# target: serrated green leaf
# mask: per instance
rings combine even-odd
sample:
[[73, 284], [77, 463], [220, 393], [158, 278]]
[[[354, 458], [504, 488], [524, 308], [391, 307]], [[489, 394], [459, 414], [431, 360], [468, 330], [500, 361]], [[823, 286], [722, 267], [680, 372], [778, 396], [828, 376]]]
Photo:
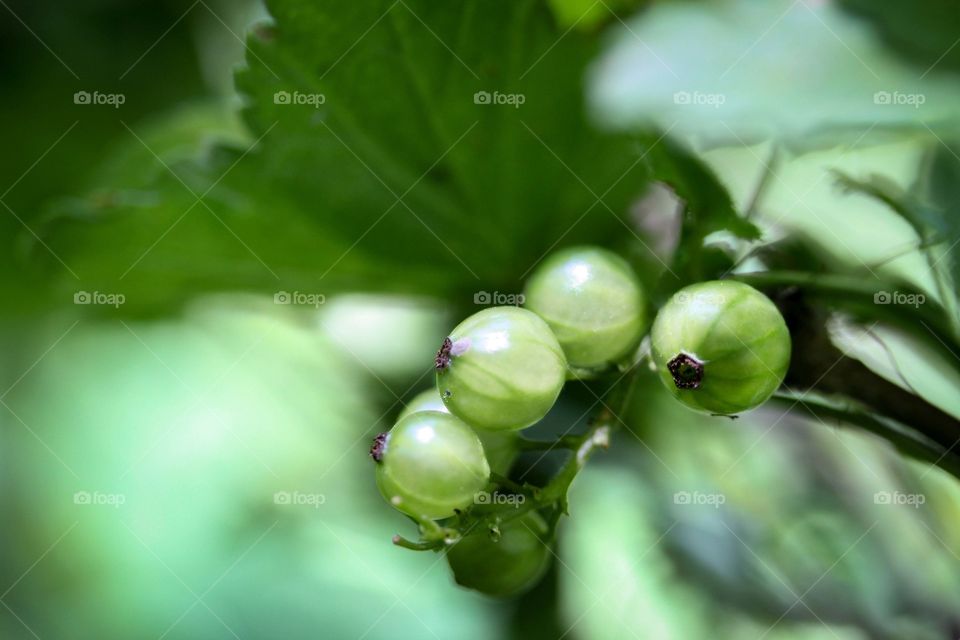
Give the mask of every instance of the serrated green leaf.
[[276, 24], [256, 30], [249, 40], [248, 66], [236, 79], [247, 104], [244, 115], [257, 144], [254, 150], [219, 148], [197, 161], [170, 165], [175, 177], [153, 159], [156, 181], [138, 188], [153, 195], [152, 204], [72, 213], [84, 223], [65, 226], [51, 239], [81, 281], [105, 289], [121, 287], [148, 304], [164, 305], [175, 292], [242, 287], [250, 289], [294, 288], [399, 290], [468, 299], [475, 290], [518, 290], [524, 274], [554, 247], [574, 243], [616, 243], [634, 232], [624, 220], [631, 202], [644, 190], [647, 174], [639, 147], [630, 137], [598, 133], [587, 125], [582, 96], [583, 71], [596, 50], [596, 37], [560, 30], [544, 1], [431, 3], [421, 0], [380, 0], [352, 5], [274, 0], [267, 4]]
[[[562, 37], [543, 4], [536, 2], [468, 2], [453, 6], [417, 1], [365, 3], [346, 12], [330, 3], [313, 5], [277, 0], [269, 5], [278, 22], [273, 41], [252, 43], [251, 68], [237, 78], [253, 105], [247, 117], [258, 132], [277, 122], [277, 129], [263, 140], [272, 165], [261, 177], [306, 201], [322, 202], [329, 231], [352, 243], [361, 232], [368, 232], [357, 251], [387, 254], [399, 263], [443, 265], [464, 282], [506, 281], [527, 270], [536, 258], [575, 226], [580, 241], [624, 231], [605, 205], [592, 206], [608, 188], [614, 189], [603, 199], [619, 215], [643, 185], [637, 150], [628, 140], [597, 135], [586, 126], [582, 106], [580, 74], [594, 49], [592, 38], [572, 33]], [[325, 102], [318, 110], [275, 103], [276, 95], [320, 94]]]

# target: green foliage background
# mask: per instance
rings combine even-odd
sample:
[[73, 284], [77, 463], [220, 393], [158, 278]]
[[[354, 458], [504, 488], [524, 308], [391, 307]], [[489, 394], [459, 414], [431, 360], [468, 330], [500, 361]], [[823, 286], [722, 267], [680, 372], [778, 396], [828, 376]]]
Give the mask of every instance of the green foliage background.
[[[849, 355], [948, 414], [960, 418], [955, 245], [960, 237], [957, 209], [958, 20], [946, 2], [920, 2], [908, 10], [864, 2], [655, 2], [366, 0], [348, 3], [271, 0], [267, 2], [7, 2], [0, 31], [5, 152], [0, 156], [3, 380], [0, 391], [0, 505], [6, 517], [0, 563], [0, 631], [4, 637], [659, 638], [946, 638], [960, 633], [960, 494], [956, 480], [936, 467], [905, 458], [884, 441], [829, 418], [784, 412], [790, 403], [772, 405], [733, 422], [701, 418], [671, 403], [652, 376], [643, 380], [610, 452], [596, 456], [574, 486], [553, 569], [543, 584], [520, 600], [500, 604], [455, 588], [440, 556], [395, 549], [389, 537], [411, 527], [377, 495], [365, 449], [409, 397], [429, 385], [434, 345], [484, 291], [519, 292], [530, 269], [555, 247], [596, 242], [628, 256], [659, 302], [684, 283], [763, 267], [859, 280], [864, 298], [841, 295], [830, 303], [848, 314], [830, 336]], [[600, 383], [571, 387], [537, 433], [545, 437], [580, 428], [608, 391]], [[923, 291], [930, 304], [915, 313], [870, 303], [874, 289]], [[654, 182], [685, 202], [682, 218], [645, 214]], [[124, 94], [122, 107], [74, 104], [76, 91]], [[272, 304], [277, 291], [325, 296], [319, 307]], [[121, 306], [73, 304], [80, 291], [123, 294]], [[723, 494], [723, 507], [677, 505], [677, 493]], [[877, 103], [877, 91], [925, 96], [920, 107]], [[523, 95], [522, 106], [476, 104], [477, 92]], [[320, 106], [277, 103], [277, 92], [324, 95]], [[724, 95], [723, 106], [677, 103], [676, 93]], [[921, 507], [877, 503], [879, 493], [925, 496]], [[78, 504], [82, 492], [123, 497], [119, 506]], [[276, 495], [323, 496], [320, 505], [284, 504]], [[530, 471], [533, 479], [549, 473], [550, 460]]]

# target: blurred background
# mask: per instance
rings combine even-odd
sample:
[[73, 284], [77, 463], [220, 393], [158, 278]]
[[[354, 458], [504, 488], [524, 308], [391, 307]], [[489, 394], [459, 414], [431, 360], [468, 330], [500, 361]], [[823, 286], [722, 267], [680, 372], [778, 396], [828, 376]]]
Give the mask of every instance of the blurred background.
[[[2, 293], [0, 383], [0, 635], [4, 638], [581, 638], [954, 639], [960, 637], [960, 484], [940, 469], [903, 458], [886, 441], [772, 404], [734, 421], [704, 418], [672, 402], [652, 374], [643, 379], [610, 451], [596, 455], [575, 483], [552, 569], [541, 586], [516, 601], [498, 602], [456, 587], [441, 556], [404, 550], [389, 543], [395, 532], [414, 538], [413, 526], [378, 495], [367, 450], [409, 398], [432, 384], [432, 359], [441, 338], [489, 292], [518, 292], [527, 271], [554, 246], [597, 241], [629, 255], [652, 289], [676, 245], [677, 201], [640, 162], [666, 133], [690, 141], [742, 211], [774, 238], [802, 242], [808, 264], [908, 283], [947, 307], [950, 303], [919, 252], [916, 231], [876, 199], [837, 192], [833, 172], [883, 176], [907, 191], [935, 165], [951, 190], [960, 82], [960, 18], [951, 2], [878, 9], [868, 2], [581, 2], [464, 3], [453, 12], [426, 3], [250, 1], [0, 0], [0, 100], [5, 144], [0, 159]], [[960, 380], [948, 355], [928, 353], [893, 329], [845, 327], [834, 338], [856, 357], [957, 418]], [[598, 405], [600, 387], [574, 383], [536, 433], [544, 438], [578, 428]], [[526, 95], [523, 107], [494, 106], [477, 116], [476, 91]], [[283, 104], [276, 93], [301, 91], [328, 104]]]

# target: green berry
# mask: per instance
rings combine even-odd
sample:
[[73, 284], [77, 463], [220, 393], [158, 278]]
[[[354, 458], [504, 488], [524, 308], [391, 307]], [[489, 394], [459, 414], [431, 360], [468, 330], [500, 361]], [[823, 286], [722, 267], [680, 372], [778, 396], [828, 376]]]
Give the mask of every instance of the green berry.
[[474, 314], [458, 325], [444, 341], [436, 359], [438, 389], [448, 410], [475, 428], [494, 430], [515, 430], [527, 427], [541, 419], [554, 404], [566, 379], [566, 362], [561, 348], [550, 328], [540, 317], [530, 311], [514, 307], [493, 307]]
[[438, 519], [449, 517], [473, 503], [476, 494], [484, 488], [489, 480], [490, 471], [481, 442], [471, 428], [449, 413], [434, 411], [422, 411], [410, 415], [400, 420], [389, 432], [377, 435], [370, 453], [377, 464], [376, 481], [382, 495], [397, 509], [411, 516]]
[[[480, 439], [487, 457], [491, 470], [502, 475], [507, 475], [517, 454], [517, 433], [510, 431], [499, 431], [477, 430], [477, 435]], [[414, 413], [422, 411], [438, 411], [449, 413], [436, 388], [430, 388], [416, 395], [404, 408], [397, 418], [398, 421]]]
[[637, 346], [646, 328], [646, 300], [642, 286], [630, 265], [616, 254], [598, 247], [575, 247], [557, 252], [538, 266], [526, 284], [524, 306], [541, 316], [553, 330], [571, 366], [582, 368], [600, 367], [621, 359]]
[[539, 582], [550, 563], [550, 550], [546, 545], [548, 530], [546, 523], [536, 512], [532, 511], [500, 525], [500, 534], [497, 539], [485, 530], [462, 538], [446, 554], [456, 582], [460, 585], [491, 596], [504, 597], [519, 595]]
[[772, 301], [751, 286], [734, 281], [712, 281], [689, 286], [676, 293], [657, 315], [651, 333], [653, 355], [661, 380], [680, 401], [694, 409], [713, 414], [732, 415], [757, 407], [768, 399], [781, 384], [788, 368], [791, 350], [790, 336], [783, 318]]
[[439, 394], [435, 388], [430, 388], [419, 393], [406, 404], [397, 418], [397, 422], [412, 414], [424, 411], [436, 411], [449, 413]]

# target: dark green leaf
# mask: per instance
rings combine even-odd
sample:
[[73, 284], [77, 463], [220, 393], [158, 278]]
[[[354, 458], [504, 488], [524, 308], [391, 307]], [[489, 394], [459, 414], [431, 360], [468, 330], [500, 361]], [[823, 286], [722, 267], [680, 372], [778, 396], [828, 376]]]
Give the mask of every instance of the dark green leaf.
[[[55, 240], [81, 281], [124, 290], [149, 305], [169, 303], [173, 292], [241, 287], [260, 289], [387, 289], [466, 298], [479, 289], [518, 290], [526, 272], [554, 247], [574, 243], [614, 243], [634, 233], [624, 219], [631, 202], [644, 190], [647, 174], [638, 145], [627, 136], [599, 134], [588, 126], [581, 98], [583, 70], [595, 52], [595, 38], [575, 31], [563, 35], [544, 2], [476, 1], [440, 4], [417, 0], [352, 4], [275, 0], [267, 6], [277, 22], [249, 39], [248, 67], [236, 79], [247, 102], [245, 117], [258, 144], [253, 151], [221, 149], [198, 161], [177, 164], [174, 178], [152, 158], [157, 181], [137, 189], [150, 195], [149, 203], [116, 207], [80, 210], [84, 225], [59, 228]], [[489, 98], [522, 104], [483, 104]], [[184, 214], [203, 193], [203, 201]]]
[[[669, 185], [685, 203], [681, 242], [675, 255], [673, 271], [685, 282], [717, 276], [730, 267], [733, 262], [721, 252], [703, 247], [704, 238], [715, 232], [726, 231], [743, 240], [756, 240], [760, 238], [760, 230], [748, 220], [738, 214], [728, 192], [710, 168], [680, 144], [663, 137], [659, 142], [651, 145], [648, 156], [652, 178]], [[674, 287], [680, 283], [674, 282], [670, 285]]]
[[924, 0], [907, 3], [891, 2], [878, 2], [871, 0], [841, 0], [840, 5], [852, 13], [863, 17], [875, 27], [887, 43], [912, 62], [923, 72], [934, 69], [960, 71], [960, 48], [956, 47], [958, 35], [958, 6], [953, 0]]

